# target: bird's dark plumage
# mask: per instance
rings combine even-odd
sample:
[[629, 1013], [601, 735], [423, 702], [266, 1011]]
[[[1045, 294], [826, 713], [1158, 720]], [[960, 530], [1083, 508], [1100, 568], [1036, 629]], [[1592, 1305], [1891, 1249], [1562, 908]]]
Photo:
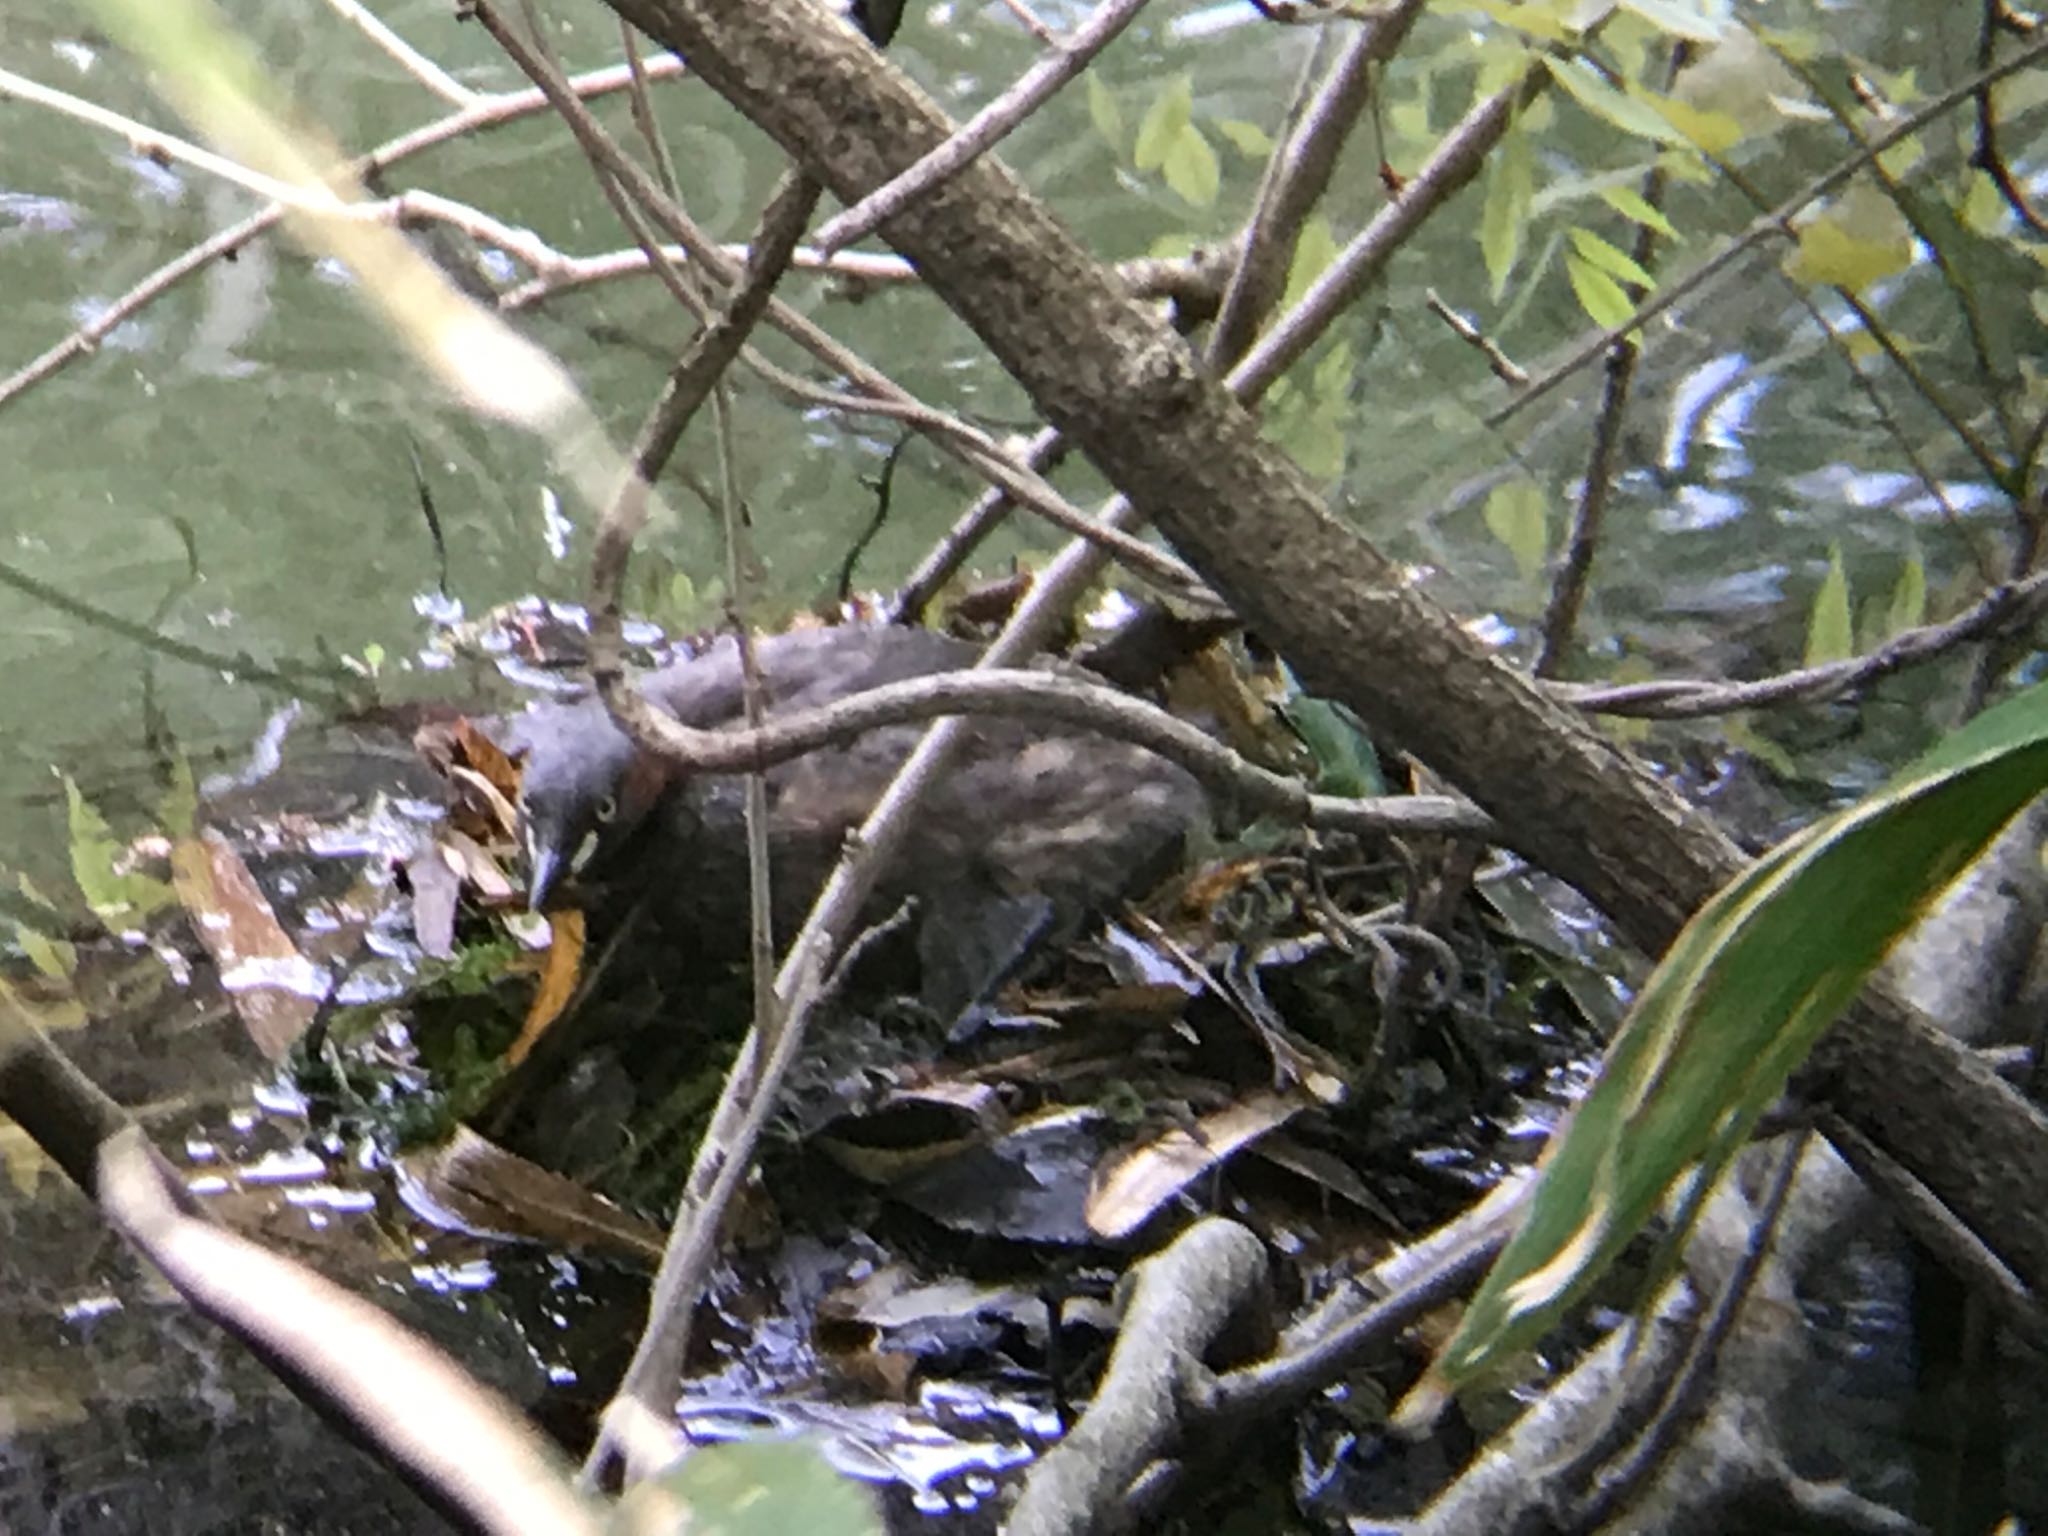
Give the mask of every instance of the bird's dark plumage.
[[[1137, 747], [1097, 735], [983, 715], [968, 721], [967, 743], [950, 774], [928, 794], [893, 869], [885, 875], [877, 905], [918, 897], [924, 996], [937, 1011], [952, 1013], [981, 999], [1041, 934], [1071, 931], [1090, 913], [1161, 870], [1202, 812], [1202, 795], [1186, 772]], [[587, 873], [647, 903], [665, 930], [710, 953], [742, 954], [747, 906], [742, 777], [717, 775], [675, 780], [635, 748], [596, 698], [536, 707], [508, 724], [502, 745], [524, 756], [522, 792], [536, 904], [550, 895], [591, 841]], [[767, 772], [776, 940], [790, 937], [844, 846], [922, 733], [922, 725], [884, 727]], [[848, 626], [793, 632], [755, 644], [769, 714], [808, 708], [892, 681], [973, 665], [978, 648], [923, 629]], [[644, 692], [686, 724], [701, 727], [735, 726], [744, 714], [737, 646], [727, 637], [701, 655], [643, 678]]]

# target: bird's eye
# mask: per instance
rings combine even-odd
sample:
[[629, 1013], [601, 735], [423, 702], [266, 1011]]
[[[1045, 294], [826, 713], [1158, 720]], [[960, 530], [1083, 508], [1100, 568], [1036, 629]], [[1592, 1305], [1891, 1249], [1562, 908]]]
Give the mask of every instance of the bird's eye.
[[618, 802], [614, 795], [606, 795], [599, 800], [594, 810], [595, 820], [601, 825], [607, 825], [615, 819], [618, 811]]

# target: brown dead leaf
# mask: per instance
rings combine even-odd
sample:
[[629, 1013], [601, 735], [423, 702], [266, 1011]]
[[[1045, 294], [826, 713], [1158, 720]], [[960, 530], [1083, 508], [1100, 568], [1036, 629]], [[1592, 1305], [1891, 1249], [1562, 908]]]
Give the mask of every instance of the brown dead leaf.
[[503, 751], [476, 723], [464, 716], [451, 721], [437, 720], [422, 726], [414, 735], [414, 750], [449, 780], [456, 792], [449, 823], [484, 843], [514, 837], [518, 831], [517, 799], [521, 772], [519, 763]]
[[580, 911], [568, 910], [549, 913], [553, 940], [547, 952], [540, 983], [519, 1035], [505, 1055], [506, 1066], [516, 1066], [523, 1060], [569, 1004], [581, 976], [585, 939], [585, 917]]
[[521, 772], [519, 765], [471, 720], [465, 717], [456, 722], [456, 743], [466, 765], [480, 774], [508, 801], [516, 800], [520, 786]]
[[439, 854], [461, 879], [486, 902], [502, 902], [512, 900], [515, 886], [497, 859], [473, 839], [454, 829], [447, 829], [439, 841]]
[[1267, 681], [1240, 668], [1227, 647], [1210, 646], [1173, 671], [1167, 682], [1167, 703], [1176, 713], [1213, 720], [1230, 746], [1257, 763], [1283, 772], [1296, 764], [1301, 750], [1299, 742], [1273, 709]]
[[1259, 857], [1215, 862], [1202, 869], [1185, 887], [1181, 899], [1182, 910], [1192, 914], [1205, 914], [1213, 911], [1240, 888], [1261, 877], [1267, 862]]
[[1201, 1117], [1192, 1128], [1176, 1127], [1102, 1165], [1084, 1208], [1090, 1230], [1112, 1241], [1134, 1232], [1182, 1188], [1250, 1143], [1288, 1121], [1305, 1106], [1300, 1094], [1262, 1091]]
[[514, 802], [506, 796], [482, 773], [463, 765], [455, 765], [448, 770], [448, 777], [458, 792], [459, 802], [452, 820], [478, 837], [488, 839], [517, 837], [520, 818]]
[[409, 1154], [400, 1160], [401, 1194], [414, 1212], [433, 1224], [481, 1234], [514, 1236], [572, 1248], [619, 1253], [646, 1263], [658, 1262], [664, 1245], [661, 1231], [584, 1189], [580, 1184], [525, 1160], [459, 1125], [445, 1144], [428, 1152]]
[[215, 963], [221, 981], [253, 1042], [269, 1061], [281, 1060], [314, 1017], [326, 985], [324, 974], [302, 955], [286, 933], [242, 859], [221, 835], [209, 829], [175, 842], [172, 852], [173, 885], [195, 932]]

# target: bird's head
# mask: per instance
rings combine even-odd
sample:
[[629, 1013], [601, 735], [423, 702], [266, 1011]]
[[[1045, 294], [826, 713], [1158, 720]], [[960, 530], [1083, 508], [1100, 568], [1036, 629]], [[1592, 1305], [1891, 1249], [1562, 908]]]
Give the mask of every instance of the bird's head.
[[523, 833], [530, 864], [528, 905], [538, 911], [566, 878], [606, 859], [649, 809], [658, 791], [659, 776], [594, 700], [572, 705], [542, 705], [522, 716], [513, 726], [514, 749], [524, 758], [519, 798]]

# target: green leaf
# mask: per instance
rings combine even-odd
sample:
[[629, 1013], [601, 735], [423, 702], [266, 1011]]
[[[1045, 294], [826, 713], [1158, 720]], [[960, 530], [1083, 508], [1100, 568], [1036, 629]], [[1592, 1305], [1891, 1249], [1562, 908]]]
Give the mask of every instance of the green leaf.
[[1277, 391], [1270, 394], [1266, 433], [1295, 459], [1304, 472], [1319, 480], [1331, 480], [1343, 472], [1348, 444], [1344, 429], [1347, 410], [1342, 403], [1308, 396], [1305, 392], [1294, 390], [1281, 397]]
[[15, 930], [18, 942], [24, 954], [39, 973], [52, 980], [69, 981], [76, 973], [76, 947], [68, 941], [55, 939], [26, 924], [15, 923]]
[[1490, 492], [1483, 512], [1488, 531], [1513, 555], [1518, 571], [1525, 580], [1537, 577], [1544, 567], [1548, 549], [1547, 499], [1541, 487], [1528, 478], [1518, 477], [1498, 485]]
[[2009, 820], [2048, 784], [2048, 683], [2031, 688], [1963, 727], [1864, 801], [1805, 830], [1753, 864], [1707, 903], [1678, 937], [1640, 993], [1593, 1086], [1548, 1149], [1521, 1222], [1451, 1339], [1396, 1416], [1396, 1424], [1417, 1426], [1490, 1363], [1530, 1345], [1602, 1274], [1680, 1179], [1696, 1172], [1695, 1190], [1711, 1189], [1822, 1032], [1858, 993], [1870, 971]]
[[1278, 706], [1285, 720], [1307, 746], [1316, 765], [1315, 789], [1322, 794], [1353, 797], [1375, 797], [1388, 793], [1385, 776], [1376, 751], [1364, 726], [1347, 707], [1318, 697], [1296, 694]]
[[1586, 314], [1602, 329], [1613, 329], [1627, 322], [1636, 308], [1628, 295], [1611, 276], [1575, 254], [1567, 254], [1566, 267], [1573, 290]]
[[1192, 105], [1192, 84], [1190, 75], [1183, 73], [1165, 85], [1149, 106], [1140, 124], [1134, 148], [1134, 163], [1137, 169], [1149, 172], [1161, 169], [1169, 153], [1191, 121]]
[[1296, 242], [1281, 307], [1283, 312], [1297, 304], [1313, 284], [1337, 257], [1338, 246], [1328, 221], [1319, 213], [1305, 221]]
[[1425, 78], [1415, 91], [1396, 100], [1388, 107], [1387, 126], [1397, 139], [1411, 143], [1427, 142], [1435, 137], [1432, 129], [1430, 83]]
[[1480, 225], [1480, 244], [1494, 299], [1498, 302], [1519, 256], [1533, 196], [1533, 152], [1519, 120], [1506, 133], [1489, 163], [1485, 198]]
[[1956, 217], [1963, 228], [1980, 238], [1995, 239], [2002, 233], [2007, 212], [2005, 201], [1995, 181], [1988, 172], [1981, 170], [1969, 171], [1963, 194], [1955, 209]]
[[1114, 92], [1095, 71], [1085, 73], [1088, 109], [1093, 125], [1116, 154], [1122, 155], [1125, 129], [1121, 110]]
[[1567, 231], [1578, 257], [1607, 274], [1646, 290], [1654, 288], [1656, 282], [1649, 272], [1627, 254], [1591, 231], [1575, 226]]
[[169, 884], [123, 868], [129, 850], [113, 836], [109, 824], [67, 775], [63, 777], [68, 804], [71, 865], [74, 877], [86, 901], [100, 921], [116, 933], [130, 931], [151, 914], [171, 904], [175, 897]]
[[1846, 660], [1855, 654], [1851, 618], [1850, 588], [1839, 545], [1831, 548], [1829, 568], [1816, 594], [1809, 622], [1804, 664], [1810, 667]]
[[1635, 223], [1641, 224], [1674, 241], [1679, 241], [1683, 238], [1664, 214], [1631, 188], [1615, 187], [1601, 190], [1599, 196], [1618, 212]]
[[1797, 248], [1787, 263], [1787, 271], [1797, 282], [1837, 286], [1855, 292], [1906, 269], [1913, 260], [1913, 234], [1903, 214], [1889, 196], [1868, 182], [1857, 182], [1831, 206], [1799, 228]]
[[1470, 8], [1517, 32], [1547, 43], [1568, 44], [1575, 40], [1577, 32], [1551, 9], [1539, 4], [1525, 3], [1521, 0], [1466, 0]]
[[174, 839], [191, 837], [197, 832], [198, 798], [191, 764], [180, 754], [171, 762], [168, 782], [158, 807], [158, 820], [164, 831]]
[[1348, 405], [1356, 371], [1353, 350], [1349, 342], [1340, 338], [1314, 367], [1310, 381], [1310, 391], [1318, 400]]
[[1604, 122], [1634, 137], [1658, 144], [1685, 145], [1690, 141], [1657, 107], [1611, 85], [1589, 65], [1578, 59], [1548, 59], [1549, 73], [1583, 109]]
[[1621, 0], [1622, 7], [1672, 35], [1692, 41], [1709, 43], [1719, 41], [1730, 26], [1727, 6], [1710, 0]]
[[1219, 194], [1221, 173], [1218, 157], [1201, 130], [1190, 122], [1186, 124], [1167, 152], [1161, 168], [1167, 185], [1185, 201], [1198, 208], [1208, 208], [1214, 205]]
[[1645, 90], [1639, 87], [1635, 93], [1680, 134], [1686, 144], [1709, 156], [1723, 156], [1734, 148], [1748, 134], [1744, 124], [1732, 114], [1700, 108], [1684, 101]]
[[1256, 124], [1241, 119], [1220, 119], [1215, 122], [1216, 129], [1246, 158], [1262, 162], [1270, 157], [1275, 147], [1273, 139]]
[[1926, 571], [1920, 553], [1916, 548], [1911, 550], [1903, 564], [1891, 597], [1886, 622], [1886, 639], [1891, 638], [1925, 623], [1927, 615]]
[[1722, 724], [1723, 737], [1730, 748], [1746, 753], [1764, 764], [1780, 777], [1788, 781], [1797, 781], [1800, 777], [1798, 766], [1784, 748], [1756, 728], [1754, 717], [1746, 711], [1726, 718]]

